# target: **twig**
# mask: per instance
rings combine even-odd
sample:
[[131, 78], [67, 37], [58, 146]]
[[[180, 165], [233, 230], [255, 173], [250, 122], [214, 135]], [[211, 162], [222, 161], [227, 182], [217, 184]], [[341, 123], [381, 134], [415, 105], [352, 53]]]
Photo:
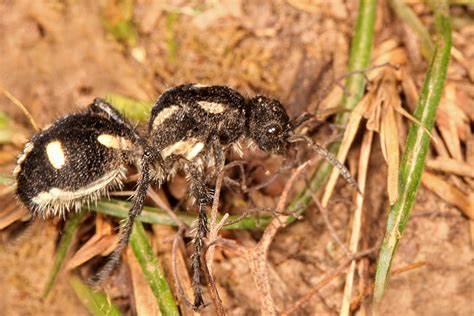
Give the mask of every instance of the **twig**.
[[179, 227], [183, 227], [187, 228], [188, 226], [183, 222], [181, 218], [179, 218], [176, 214], [159, 196], [156, 192], [156, 191], [149, 187], [148, 191], [148, 195], [152, 200], [155, 203], [161, 208], [165, 210], [168, 215], [172, 218]]
[[[372, 143], [373, 131], [367, 131], [363, 138], [359, 162], [358, 179], [358, 185], [361, 191], [364, 192], [366, 183], [367, 173]], [[357, 252], [359, 243], [363, 214], [362, 212], [364, 200], [364, 195], [356, 195], [356, 208], [354, 212], [352, 229], [350, 243], [350, 251], [353, 253]], [[350, 303], [352, 291], [354, 275], [356, 266], [355, 261], [353, 261], [350, 267], [346, 277], [342, 302], [339, 316], [348, 316], [350, 312]]]
[[283, 189], [282, 193], [276, 208], [276, 213], [281, 214], [274, 217], [265, 230], [263, 236], [256, 246], [248, 251], [246, 257], [260, 296], [261, 309], [262, 315], [276, 315], [276, 309], [271, 292], [268, 269], [266, 262], [269, 247], [279, 228], [285, 225], [289, 216], [283, 214], [287, 201], [290, 190], [295, 182], [306, 168], [315, 164], [319, 160], [319, 156], [302, 164], [295, 170]]
[[[204, 274], [208, 282], [208, 286], [211, 296], [211, 298], [216, 308], [217, 315], [221, 316], [225, 316], [225, 311], [221, 300], [213, 277], [209, 269], [209, 262], [206, 263], [208, 264], [204, 264], [203, 267]], [[204, 262], [207, 257], [207, 261], [208, 260], [213, 258], [209, 258], [208, 253], [209, 250], [214, 249], [215, 243], [208, 246], [210, 247], [205, 247], [203, 253], [203, 257], [200, 259]], [[224, 221], [221, 221], [220, 224], [221, 228]], [[212, 260], [210, 263], [212, 264]]]
[[321, 202], [320, 202], [315, 193], [311, 188], [309, 188], [313, 201], [316, 205], [320, 211], [322, 215], [329, 232], [331, 236], [338, 245], [345, 251], [346, 255], [352, 254], [348, 247], [344, 244], [337, 234], [329, 219], [328, 212], [326, 208], [322, 206]]
[[337, 267], [330, 271], [326, 273], [320, 281], [301, 298], [283, 313], [282, 312], [282, 316], [289, 315], [295, 312], [299, 309], [315, 295], [321, 289], [328, 284], [334, 279], [342, 274], [348, 265], [353, 261], [368, 255], [379, 249], [379, 247], [375, 247], [370, 249], [362, 251], [350, 256], [346, 257]]
[[173, 275], [175, 283], [175, 286], [177, 290], [180, 297], [185, 304], [188, 308], [193, 309], [194, 306], [189, 299], [184, 290], [180, 282], [180, 277], [177, 266], [177, 258], [178, 244], [185, 230], [185, 226], [180, 226], [177, 233], [176, 234], [173, 241], [172, 252], [172, 263]]
[[[212, 207], [211, 211], [210, 226], [210, 230], [208, 236], [208, 243], [212, 243], [217, 237], [220, 229], [225, 222], [225, 218], [221, 225], [218, 225], [217, 221], [219, 201], [220, 195], [223, 179], [224, 172], [223, 171], [219, 173], [217, 178], [215, 188]], [[215, 246], [209, 246], [207, 250], [206, 259], [207, 268], [211, 277], [212, 277], [213, 273], [213, 261], [215, 250]], [[226, 218], [229, 216], [227, 214]]]

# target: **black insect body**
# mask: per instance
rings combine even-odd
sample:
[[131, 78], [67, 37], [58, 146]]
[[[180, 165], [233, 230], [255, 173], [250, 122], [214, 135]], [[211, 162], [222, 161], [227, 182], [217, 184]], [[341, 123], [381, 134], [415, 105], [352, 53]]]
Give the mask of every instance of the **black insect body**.
[[107, 195], [109, 191], [120, 188], [126, 173], [125, 165], [136, 158], [135, 150], [139, 147], [139, 137], [119, 113], [103, 100], [96, 99], [86, 111], [72, 114], [58, 120], [46, 129], [34, 135], [26, 145], [17, 162], [17, 166], [14, 171], [16, 178], [17, 195], [20, 200], [34, 216], [46, 217], [65, 214], [65, 212], [72, 210], [78, 211], [83, 204], [92, 202]]
[[357, 187], [348, 170], [333, 156], [304, 135], [295, 134], [295, 129], [308, 117], [304, 115], [292, 122], [288, 116], [283, 106], [276, 100], [261, 96], [246, 98], [234, 90], [224, 86], [207, 86], [188, 84], [170, 89], [161, 95], [152, 109], [146, 137], [141, 137], [135, 130], [111, 105], [97, 98], [86, 111], [72, 114], [56, 121], [52, 126], [34, 135], [20, 156], [14, 172], [17, 180], [17, 196], [33, 214], [45, 217], [61, 214], [71, 210], [77, 210], [83, 205], [106, 195], [110, 190], [120, 188], [126, 172], [125, 165], [131, 162], [139, 165], [140, 177], [127, 220], [122, 228], [119, 243], [102, 269], [89, 280], [90, 285], [96, 285], [107, 278], [119, 263], [121, 254], [129, 241], [135, 219], [142, 210], [150, 183], [163, 184], [180, 169], [185, 172], [189, 186], [189, 193], [198, 206], [198, 220], [194, 241], [195, 253], [192, 261], [195, 298], [194, 307], [198, 310], [203, 304], [201, 285], [203, 240], [208, 231], [206, 208], [212, 201], [212, 195], [206, 182], [209, 178], [213, 178], [222, 171], [225, 161], [225, 151], [231, 147], [239, 151], [241, 141], [253, 144], [266, 152], [285, 155], [291, 142], [304, 141], [339, 169], [346, 180]]
[[142, 210], [148, 186], [152, 182], [163, 183], [178, 170], [184, 170], [189, 184], [189, 194], [196, 201], [198, 208], [198, 223], [195, 233], [194, 244], [195, 250], [192, 262], [193, 270], [193, 286], [195, 294], [194, 308], [199, 309], [203, 304], [201, 285], [201, 258], [203, 247], [203, 239], [207, 233], [207, 222], [206, 207], [213, 199], [205, 179], [214, 176], [221, 172], [225, 161], [225, 149], [238, 144], [241, 140], [251, 142], [264, 151], [279, 154], [285, 154], [291, 142], [306, 141], [328, 160], [339, 168], [346, 179], [353, 184], [355, 183], [346, 168], [324, 149], [317, 146], [308, 138], [302, 135], [294, 135], [294, 129], [305, 120], [306, 115], [292, 122], [281, 104], [276, 100], [261, 96], [248, 99], [234, 90], [224, 86], [207, 86], [188, 84], [173, 88], [162, 94], [153, 107], [149, 123], [149, 129], [141, 165], [141, 176], [127, 223], [122, 231], [121, 239], [118, 246], [103, 269], [94, 277], [93, 284], [107, 278], [119, 262], [120, 254], [127, 245], [132, 228], [133, 221]]

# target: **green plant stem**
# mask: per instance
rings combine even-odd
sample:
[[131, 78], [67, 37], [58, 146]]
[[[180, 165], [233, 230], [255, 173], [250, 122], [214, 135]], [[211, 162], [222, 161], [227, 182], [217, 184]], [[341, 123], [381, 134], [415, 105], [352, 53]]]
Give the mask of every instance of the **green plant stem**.
[[60, 241], [51, 273], [43, 293], [43, 298], [46, 298], [55, 282], [60, 271], [71, 244], [73, 236], [83, 216], [84, 212], [82, 210], [81, 212], [75, 213], [68, 219], [65, 229]]
[[[390, 208], [385, 236], [379, 256], [375, 280], [374, 297], [375, 304], [381, 302], [387, 284], [392, 261], [395, 255], [398, 245], [406, 226], [420, 184], [430, 140], [427, 134], [419, 124], [412, 124], [409, 131], [405, 150], [400, 167], [399, 190], [400, 194], [396, 203]], [[450, 59], [451, 41], [451, 25], [448, 13], [448, 6], [446, 1], [437, 1], [434, 6], [436, 30], [438, 34], [437, 41], [431, 64], [426, 74], [418, 103], [415, 110], [414, 115], [428, 131], [432, 130], [437, 109], [442, 93], [445, 81], [448, 64]]]
[[130, 241], [130, 244], [137, 260], [142, 269], [144, 276], [156, 298], [162, 315], [180, 315], [172, 293], [163, 272], [161, 265], [153, 252], [153, 250], [144, 230], [142, 223], [138, 222], [135, 222]]
[[[90, 210], [121, 218], [128, 218], [128, 212], [131, 207], [131, 203], [129, 202], [117, 200], [104, 200], [97, 202], [97, 205], [91, 205]], [[177, 223], [168, 215], [166, 211], [158, 208], [149, 207], [145, 207], [137, 220], [141, 222], [153, 224], [159, 224], [173, 226], [177, 226]], [[271, 216], [262, 216], [259, 217], [253, 216], [244, 217], [241, 221], [228, 225], [226, 225], [222, 228], [228, 230], [241, 229], [260, 229], [265, 228], [271, 219]], [[197, 217], [193, 214], [185, 212], [175, 211], [175, 214], [186, 224], [191, 225]], [[232, 221], [238, 219], [238, 216], [229, 216], [227, 220]], [[222, 218], [219, 216], [218, 221]]]
[[[376, 8], [376, 0], [360, 0], [358, 13], [348, 66], [348, 72], [365, 69], [368, 68], [373, 44], [373, 38]], [[289, 210], [300, 214], [304, 208], [311, 200], [311, 192], [316, 191], [322, 186], [332, 169], [332, 165], [323, 160], [318, 166], [309, 181], [309, 188], [306, 188], [297, 198], [293, 200], [289, 207]], [[361, 99], [364, 93], [366, 84], [365, 77], [361, 74], [350, 75], [345, 84], [345, 89], [349, 94], [344, 96], [342, 102], [342, 106], [351, 111], [358, 103]], [[347, 123], [349, 113], [341, 113], [336, 118], [336, 123], [343, 125]], [[329, 149], [333, 154], [338, 152], [340, 145], [340, 139], [331, 145]], [[296, 219], [291, 216], [288, 221], [291, 222]]]
[[80, 300], [90, 313], [91, 315], [98, 316], [120, 316], [121, 314], [117, 307], [114, 306], [108, 298], [103, 292], [94, 291], [88, 287], [77, 277], [73, 276], [69, 281], [76, 294]]

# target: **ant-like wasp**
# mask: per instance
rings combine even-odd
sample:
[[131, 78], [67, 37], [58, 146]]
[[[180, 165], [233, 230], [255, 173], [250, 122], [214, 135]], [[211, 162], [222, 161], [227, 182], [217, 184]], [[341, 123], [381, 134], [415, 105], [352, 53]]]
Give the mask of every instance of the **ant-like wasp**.
[[119, 263], [121, 254], [129, 241], [134, 221], [142, 210], [150, 183], [163, 184], [179, 170], [183, 170], [189, 185], [189, 193], [198, 205], [198, 221], [194, 238], [194, 255], [192, 261], [193, 276], [192, 281], [195, 294], [194, 309], [203, 307], [201, 283], [203, 240], [208, 231], [206, 208], [212, 201], [212, 193], [206, 183], [206, 175], [216, 176], [222, 171], [225, 161], [225, 151], [243, 141], [255, 145], [263, 151], [280, 155], [286, 155], [290, 143], [304, 141], [338, 169], [344, 178], [357, 190], [357, 185], [345, 166], [326, 150], [315, 143], [305, 135], [295, 133], [295, 129], [308, 119], [309, 115], [303, 115], [292, 121], [279, 101], [260, 95], [248, 99], [227, 86], [206, 86], [195, 84], [186, 84], [169, 89], [161, 95], [152, 108], [146, 136], [140, 136], [128, 121], [109, 104], [98, 98], [86, 111], [70, 115], [56, 121], [51, 127], [34, 135], [19, 158], [15, 173], [17, 180], [17, 196], [34, 215], [47, 216], [61, 214], [72, 209], [77, 210], [84, 204], [106, 195], [109, 190], [119, 188], [125, 175], [125, 165], [130, 162], [139, 165], [140, 177], [127, 220], [123, 226], [119, 243], [102, 269], [90, 279], [90, 284], [96, 285], [109, 276]]

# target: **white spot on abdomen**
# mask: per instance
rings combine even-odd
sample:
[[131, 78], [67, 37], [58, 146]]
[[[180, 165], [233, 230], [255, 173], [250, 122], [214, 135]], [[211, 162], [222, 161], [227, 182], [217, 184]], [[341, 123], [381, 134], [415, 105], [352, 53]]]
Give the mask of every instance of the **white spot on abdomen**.
[[172, 106], [167, 107], [160, 111], [155, 118], [153, 122], [152, 127], [155, 128], [159, 127], [165, 120], [169, 118], [180, 109], [180, 107], [176, 105], [172, 105]]
[[62, 146], [61, 142], [57, 141], [51, 141], [46, 147], [46, 151], [48, 159], [52, 166], [56, 169], [60, 169], [64, 166], [66, 159]]
[[102, 134], [97, 137], [98, 142], [108, 148], [124, 150], [131, 150], [133, 149], [133, 145], [130, 141], [123, 137], [118, 136], [109, 134]]
[[198, 101], [198, 105], [207, 112], [214, 114], [219, 114], [224, 112], [225, 110], [226, 109], [224, 104], [215, 102], [202, 101]]

